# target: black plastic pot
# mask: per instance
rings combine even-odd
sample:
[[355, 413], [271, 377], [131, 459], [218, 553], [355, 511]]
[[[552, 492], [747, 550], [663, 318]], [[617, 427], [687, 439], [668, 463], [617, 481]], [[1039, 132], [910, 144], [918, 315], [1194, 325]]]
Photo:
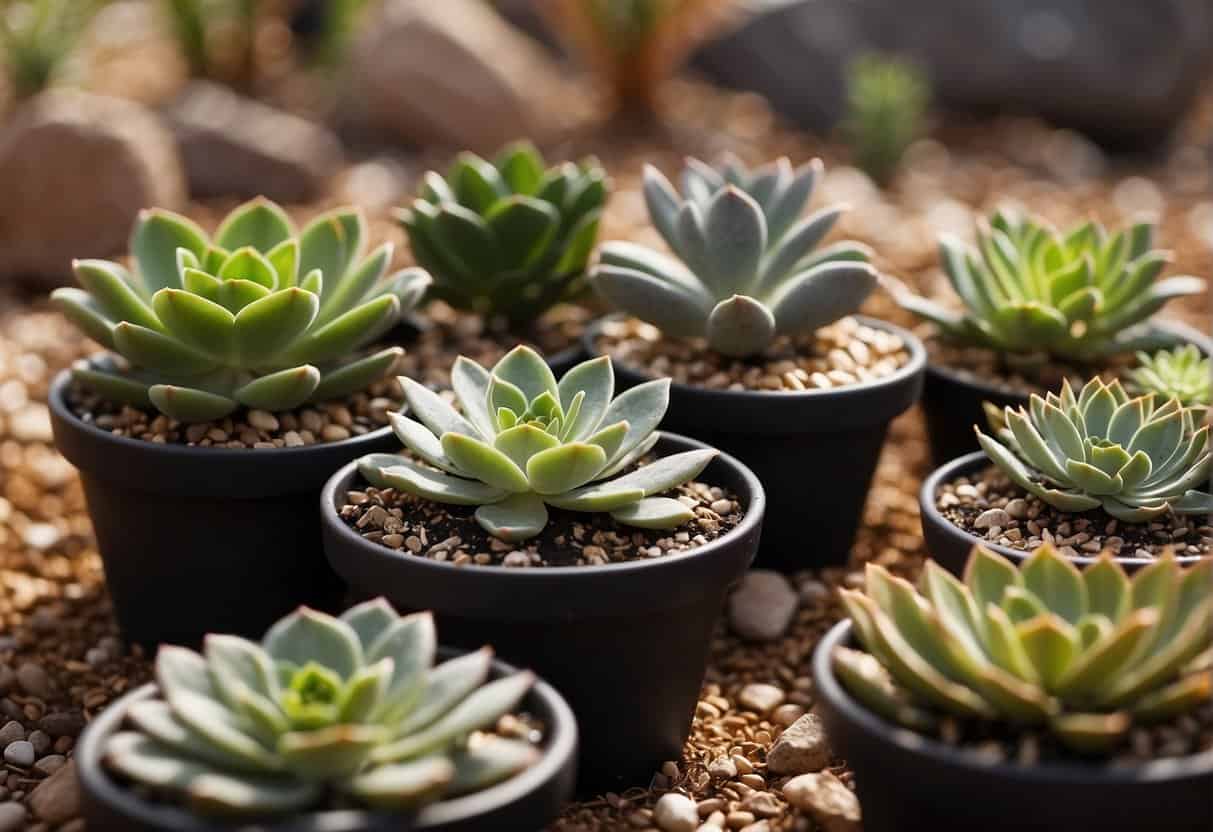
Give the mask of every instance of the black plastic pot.
[[[331, 564], [358, 592], [385, 596], [400, 609], [433, 609], [443, 640], [469, 649], [490, 642], [504, 659], [536, 671], [564, 694], [577, 714], [581, 732], [580, 791], [585, 792], [645, 785], [663, 761], [678, 758], [690, 727], [705, 668], [710, 639], [728, 586], [747, 569], [757, 550], [765, 507], [764, 489], [755, 476], [735, 459], [722, 453], [699, 479], [733, 491], [746, 509], [742, 523], [723, 537], [688, 552], [618, 564], [524, 569], [454, 564], [397, 552], [364, 539], [337, 516], [347, 491], [361, 483], [353, 463], [337, 472], [327, 484], [320, 500], [326, 550]], [[685, 438], [664, 433], [655, 451], [663, 455], [705, 446]]]
[[[945, 366], [929, 363], [926, 370], [922, 401], [932, 462], [936, 466], [979, 449], [973, 430], [973, 425], [986, 426], [986, 419], [982, 405], [983, 401], [989, 401], [999, 407], [1017, 407], [1028, 403], [1028, 395], [1009, 391], [991, 383], [973, 379]], [[1182, 323], [1169, 321], [1160, 324], [1161, 328], [1196, 346], [1207, 355], [1213, 355], [1213, 341], [1206, 335]]]
[[[919, 397], [926, 357], [922, 343], [908, 331], [882, 321], [860, 317], [860, 323], [901, 336], [911, 354], [909, 364], [880, 381], [837, 389], [796, 392], [710, 390], [678, 383], [671, 385], [670, 404], [662, 427], [685, 434], [738, 457], [755, 472], [767, 490], [769, 504], [760, 552], [754, 566], [787, 571], [846, 563], [890, 421], [910, 407]], [[617, 391], [648, 381], [651, 377], [618, 361], [614, 363]], [[596, 345], [603, 321], [589, 328], [583, 340], [590, 355], [602, 354]]]
[[1172, 759], [1161, 759], [1136, 767], [1110, 767], [1097, 764], [1053, 763], [1025, 766], [1010, 763], [991, 763], [975, 750], [953, 747], [891, 724], [864, 707], [843, 688], [831, 667], [830, 655], [838, 644], [852, 646], [851, 623], [843, 622], [834, 627], [818, 645], [812, 662], [817, 708], [824, 719], [832, 747], [854, 772], [865, 832], [973, 832], [1087, 832], [1209, 832], [1213, 827], [1213, 751]]
[[399, 445], [388, 427], [340, 442], [282, 449], [230, 449], [161, 444], [117, 436], [79, 419], [65, 403], [70, 374], [65, 371], [54, 380], [48, 396], [55, 441], [60, 452], [79, 469], [116, 616], [126, 639], [147, 645], [163, 642], [196, 644], [207, 631], [259, 637], [272, 623], [302, 603], [328, 610], [340, 599], [341, 586], [324, 559], [314, 498], [333, 469], [366, 453], [390, 451]]
[[[951, 572], [960, 575], [973, 547], [979, 543], [989, 550], [999, 553], [1017, 563], [1026, 559], [1030, 552], [997, 544], [975, 536], [947, 520], [936, 506], [936, 495], [942, 485], [959, 477], [974, 477], [993, 464], [982, 450], [958, 458], [934, 470], [923, 483], [919, 492], [920, 514], [927, 549], [931, 557]], [[1125, 556], [1116, 558], [1126, 570], [1130, 572], [1154, 562], [1151, 558]], [[1068, 558], [1080, 567], [1096, 560], [1096, 554]], [[1193, 564], [1201, 558], [1197, 555], [1181, 555], [1176, 558], [1180, 564]]]
[[[84, 815], [90, 830], [133, 832], [377, 832], [497, 832], [538, 832], [556, 817], [572, 795], [576, 771], [577, 724], [567, 703], [549, 684], [538, 680], [519, 708], [537, 717], [546, 727], [542, 758], [534, 766], [505, 782], [483, 791], [433, 804], [413, 816], [356, 810], [328, 811], [297, 816], [283, 821], [228, 825], [204, 819], [170, 804], [148, 802], [113, 778], [102, 764], [104, 742], [120, 728], [131, 704], [155, 695], [155, 684], [143, 685], [107, 707], [85, 730], [75, 751]], [[495, 660], [491, 677], [496, 678], [514, 671], [513, 667]], [[458, 654], [455, 650], [442, 650], [444, 658]]]

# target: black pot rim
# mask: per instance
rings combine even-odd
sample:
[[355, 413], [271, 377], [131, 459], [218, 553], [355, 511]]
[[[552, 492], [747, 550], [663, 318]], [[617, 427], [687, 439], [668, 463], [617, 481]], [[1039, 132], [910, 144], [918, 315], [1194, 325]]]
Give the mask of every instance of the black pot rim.
[[[457, 566], [449, 561], [440, 561], [409, 555], [406, 561], [412, 568], [431, 570], [437, 575], [494, 574], [513, 585], [540, 580], [566, 581], [593, 575], [624, 575], [659, 569], [676, 569], [692, 558], [717, 552], [731, 543], [734, 539], [756, 531], [765, 514], [766, 498], [762, 484], [754, 473], [738, 459], [719, 450], [715, 460], [738, 471], [752, 494], [740, 523], [722, 536], [689, 550], [662, 556], [601, 565], [557, 566], [528, 569], [514, 569], [492, 564], [467, 563]], [[319, 498], [323, 525], [345, 543], [357, 546], [379, 558], [398, 564], [403, 556], [391, 549], [365, 539], [342, 521], [335, 510], [337, 487], [353, 475], [357, 477], [357, 459], [336, 471], [323, 487]], [[671, 440], [686, 445], [688, 449], [708, 449], [709, 445], [678, 434], [660, 431], [661, 440]]]
[[[561, 769], [576, 755], [578, 730], [572, 710], [562, 696], [542, 679], [537, 678], [524, 702], [540, 703], [551, 716], [547, 729], [548, 742], [539, 761], [529, 768], [502, 783], [484, 790], [430, 805], [417, 816], [416, 825], [403, 827], [423, 832], [426, 828], [468, 820], [500, 806], [511, 803], [540, 788], [558, 776]], [[76, 747], [77, 769], [82, 787], [108, 805], [124, 807], [125, 814], [137, 817], [141, 822], [156, 824], [183, 832], [236, 832], [240, 827], [209, 822], [175, 805], [149, 803], [121, 786], [107, 774], [102, 763], [102, 741], [119, 729], [130, 704], [157, 694], [157, 684], [149, 681], [108, 706], [87, 726]], [[289, 826], [290, 832], [324, 832], [336, 825], [341, 829], [358, 828], [375, 820], [400, 815], [357, 809], [304, 813], [302, 824]], [[502, 675], [517, 671], [512, 665], [493, 657], [494, 670]], [[458, 655], [461, 651], [442, 649], [443, 656]]]
[[269, 448], [222, 448], [191, 446], [169, 443], [157, 443], [111, 433], [77, 416], [67, 404], [66, 394], [71, 382], [71, 371], [69, 367], [57, 374], [48, 391], [47, 401], [53, 415], [67, 424], [72, 424], [94, 444], [113, 446], [134, 453], [154, 454], [179, 460], [183, 463], [206, 459], [243, 459], [254, 453], [260, 458], [270, 454], [279, 459], [302, 457], [332, 448], [344, 449], [353, 448], [361, 444], [371, 444], [391, 433], [390, 425], [342, 440], [295, 447]]
[[[861, 393], [877, 393], [904, 383], [927, 366], [927, 353], [922, 341], [909, 330], [882, 319], [859, 315], [851, 315], [861, 324], [899, 336], [910, 353], [910, 360], [895, 372], [877, 379], [836, 388], [796, 390], [715, 390], [699, 386], [671, 381], [672, 393], [688, 393], [703, 397], [709, 401], [714, 398], [735, 400], [740, 396], [751, 397], [763, 407], [777, 402], [798, 404], [810, 400], [826, 408], [832, 403]], [[605, 354], [597, 348], [596, 341], [604, 324], [629, 317], [617, 312], [597, 319], [589, 324], [581, 337], [586, 353], [593, 358]], [[646, 379], [654, 378], [645, 371], [611, 358], [616, 368]]]
[[848, 693], [833, 672], [830, 660], [833, 650], [840, 645], [855, 646], [851, 622], [844, 619], [830, 629], [816, 647], [812, 659], [812, 671], [816, 689], [848, 721], [858, 726], [862, 731], [911, 755], [934, 758], [956, 767], [973, 769], [989, 775], [1020, 781], [1029, 786], [1036, 782], [1083, 784], [1096, 780], [1110, 787], [1208, 775], [1213, 775], [1213, 749], [1178, 758], [1160, 758], [1136, 767], [1118, 767], [1051, 762], [1026, 767], [1004, 762], [991, 764], [977, 749], [957, 748], [913, 731], [891, 724], [865, 707]]
[[[983, 465], [995, 465], [981, 450], [959, 457], [935, 469], [924, 481], [919, 492], [920, 514], [924, 525], [930, 523], [939, 529], [955, 543], [971, 548], [978, 544], [1017, 563], [1026, 560], [1032, 552], [1012, 548], [977, 537], [951, 523], [938, 509], [935, 502], [935, 495], [942, 484], [960, 476], [976, 473]], [[1130, 556], [1116, 556], [1117, 562], [1128, 568], [1143, 567], [1153, 563], [1155, 559]], [[1098, 555], [1067, 556], [1068, 561], [1080, 566], [1088, 565], [1097, 561]], [[1203, 555], [1176, 555], [1177, 562], [1182, 565], [1195, 564]]]
[[[928, 375], [943, 379], [953, 384], [965, 386], [975, 389], [983, 396], [999, 399], [1015, 398], [1027, 403], [1030, 394], [994, 385], [982, 378], [977, 378], [964, 373], [953, 367], [928, 360], [925, 371]], [[1196, 346], [1204, 355], [1213, 355], [1213, 339], [1204, 333], [1178, 320], [1161, 319], [1154, 322], [1161, 329], [1175, 335]], [[938, 333], [930, 335], [927, 340], [938, 338]]]

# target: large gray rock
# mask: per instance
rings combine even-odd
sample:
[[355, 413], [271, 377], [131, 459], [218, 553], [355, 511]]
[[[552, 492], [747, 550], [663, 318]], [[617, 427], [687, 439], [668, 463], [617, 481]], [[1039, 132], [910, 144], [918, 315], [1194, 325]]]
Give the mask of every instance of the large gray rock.
[[195, 80], [165, 109], [165, 115], [178, 140], [193, 196], [264, 196], [280, 202], [299, 202], [313, 199], [325, 193], [330, 178], [338, 172], [344, 159], [341, 144], [334, 134], [324, 126], [238, 94], [226, 86]]
[[871, 49], [911, 56], [927, 69], [942, 103], [967, 109], [1029, 111], [1112, 142], [1140, 144], [1161, 139], [1188, 109], [1213, 61], [1213, 5], [1207, 0], [845, 0], [804, 0], [754, 19], [734, 33], [704, 47], [696, 58], [697, 66], [719, 81], [766, 95], [779, 110], [804, 125], [821, 131], [834, 127], [843, 111], [844, 71], [849, 59]]
[[0, 183], [4, 197], [0, 202], [0, 278], [24, 277], [45, 286], [71, 281], [71, 259], [111, 256], [125, 252], [129, 233], [140, 209], [155, 206], [178, 208], [185, 198], [184, 178], [174, 139], [152, 112], [137, 103], [75, 91], [53, 90], [30, 100], [0, 132]]
[[362, 110], [358, 115], [370, 129], [396, 137], [412, 145], [437, 144], [489, 152], [508, 141], [525, 137], [538, 138], [549, 130], [549, 120], [542, 111], [561, 73], [542, 47], [504, 21], [484, 0], [388, 0], [374, 24], [366, 26], [351, 54], [351, 102]]

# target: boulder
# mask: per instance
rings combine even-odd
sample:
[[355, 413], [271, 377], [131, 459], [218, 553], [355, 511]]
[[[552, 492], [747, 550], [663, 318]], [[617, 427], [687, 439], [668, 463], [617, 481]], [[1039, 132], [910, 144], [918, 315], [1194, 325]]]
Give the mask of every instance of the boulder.
[[947, 106], [982, 111], [1018, 111], [1041, 115], [1061, 125], [1080, 129], [1107, 143], [1138, 146], [1162, 140], [1192, 104], [1213, 60], [1213, 6], [1206, 0], [960, 0], [864, 0], [804, 0], [776, 7], [699, 51], [694, 64], [717, 81], [765, 95], [777, 109], [806, 127], [823, 131], [833, 128], [844, 111], [844, 72], [849, 60], [866, 51], [885, 51], [914, 58], [928, 71], [938, 99]]
[[70, 90], [50, 90], [28, 101], [0, 132], [0, 175], [5, 197], [0, 203], [0, 278], [25, 278], [47, 287], [71, 281], [71, 259], [107, 257], [125, 253], [129, 234], [140, 209], [155, 206], [178, 208], [185, 200], [184, 178], [175, 141], [153, 112], [136, 103]]
[[302, 202], [317, 198], [326, 192], [329, 181], [342, 167], [343, 153], [339, 139], [326, 127], [242, 95], [225, 86], [205, 81], [193, 81], [165, 110], [165, 116], [179, 142], [191, 193], [195, 196], [232, 196], [246, 198], [262, 195], [279, 202]]
[[529, 136], [537, 141], [552, 128], [542, 109], [559, 82], [560, 70], [541, 46], [503, 20], [484, 0], [447, 0], [437, 3], [421, 0], [387, 0], [376, 22], [365, 27], [351, 54], [351, 104], [362, 110], [357, 116], [374, 132], [391, 135], [411, 145], [436, 144], [490, 153], [508, 141]]

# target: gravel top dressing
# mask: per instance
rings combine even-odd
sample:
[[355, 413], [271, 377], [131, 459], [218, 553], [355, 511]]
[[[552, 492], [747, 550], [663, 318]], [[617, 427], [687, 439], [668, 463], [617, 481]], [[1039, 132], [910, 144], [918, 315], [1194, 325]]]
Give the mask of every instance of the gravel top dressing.
[[666, 338], [653, 326], [634, 319], [606, 322], [598, 346], [621, 365], [638, 369], [653, 377], [668, 376], [676, 382], [709, 389], [781, 391], [797, 391], [846, 387], [892, 375], [911, 359], [899, 336], [862, 325], [848, 316], [810, 335], [794, 337], [780, 336], [765, 353], [751, 359], [732, 359], [709, 350], [703, 340]]
[[509, 543], [489, 535], [473, 519], [475, 508], [441, 504], [389, 489], [368, 488], [347, 493], [347, 503], [340, 509], [341, 518], [364, 538], [400, 552], [456, 564], [501, 565], [506, 567], [595, 565], [651, 558], [695, 548], [724, 535], [739, 523], [743, 515], [738, 501], [720, 489], [692, 481], [669, 493], [693, 509], [695, 518], [674, 531], [647, 531], [617, 523], [606, 513], [578, 513], [549, 508], [549, 522], [540, 536], [521, 543]]
[[961, 477], [943, 484], [936, 496], [936, 505], [945, 518], [961, 529], [990, 542], [1028, 552], [1045, 542], [1054, 543], [1062, 554], [1073, 556], [1094, 556], [1106, 548], [1117, 554], [1146, 558], [1158, 556], [1169, 547], [1178, 555], [1207, 555], [1213, 552], [1213, 517], [1169, 515], [1163, 520], [1146, 523], [1124, 523], [1099, 509], [1078, 513], [1062, 512], [1011, 483], [998, 469], [990, 467], [975, 478]]

